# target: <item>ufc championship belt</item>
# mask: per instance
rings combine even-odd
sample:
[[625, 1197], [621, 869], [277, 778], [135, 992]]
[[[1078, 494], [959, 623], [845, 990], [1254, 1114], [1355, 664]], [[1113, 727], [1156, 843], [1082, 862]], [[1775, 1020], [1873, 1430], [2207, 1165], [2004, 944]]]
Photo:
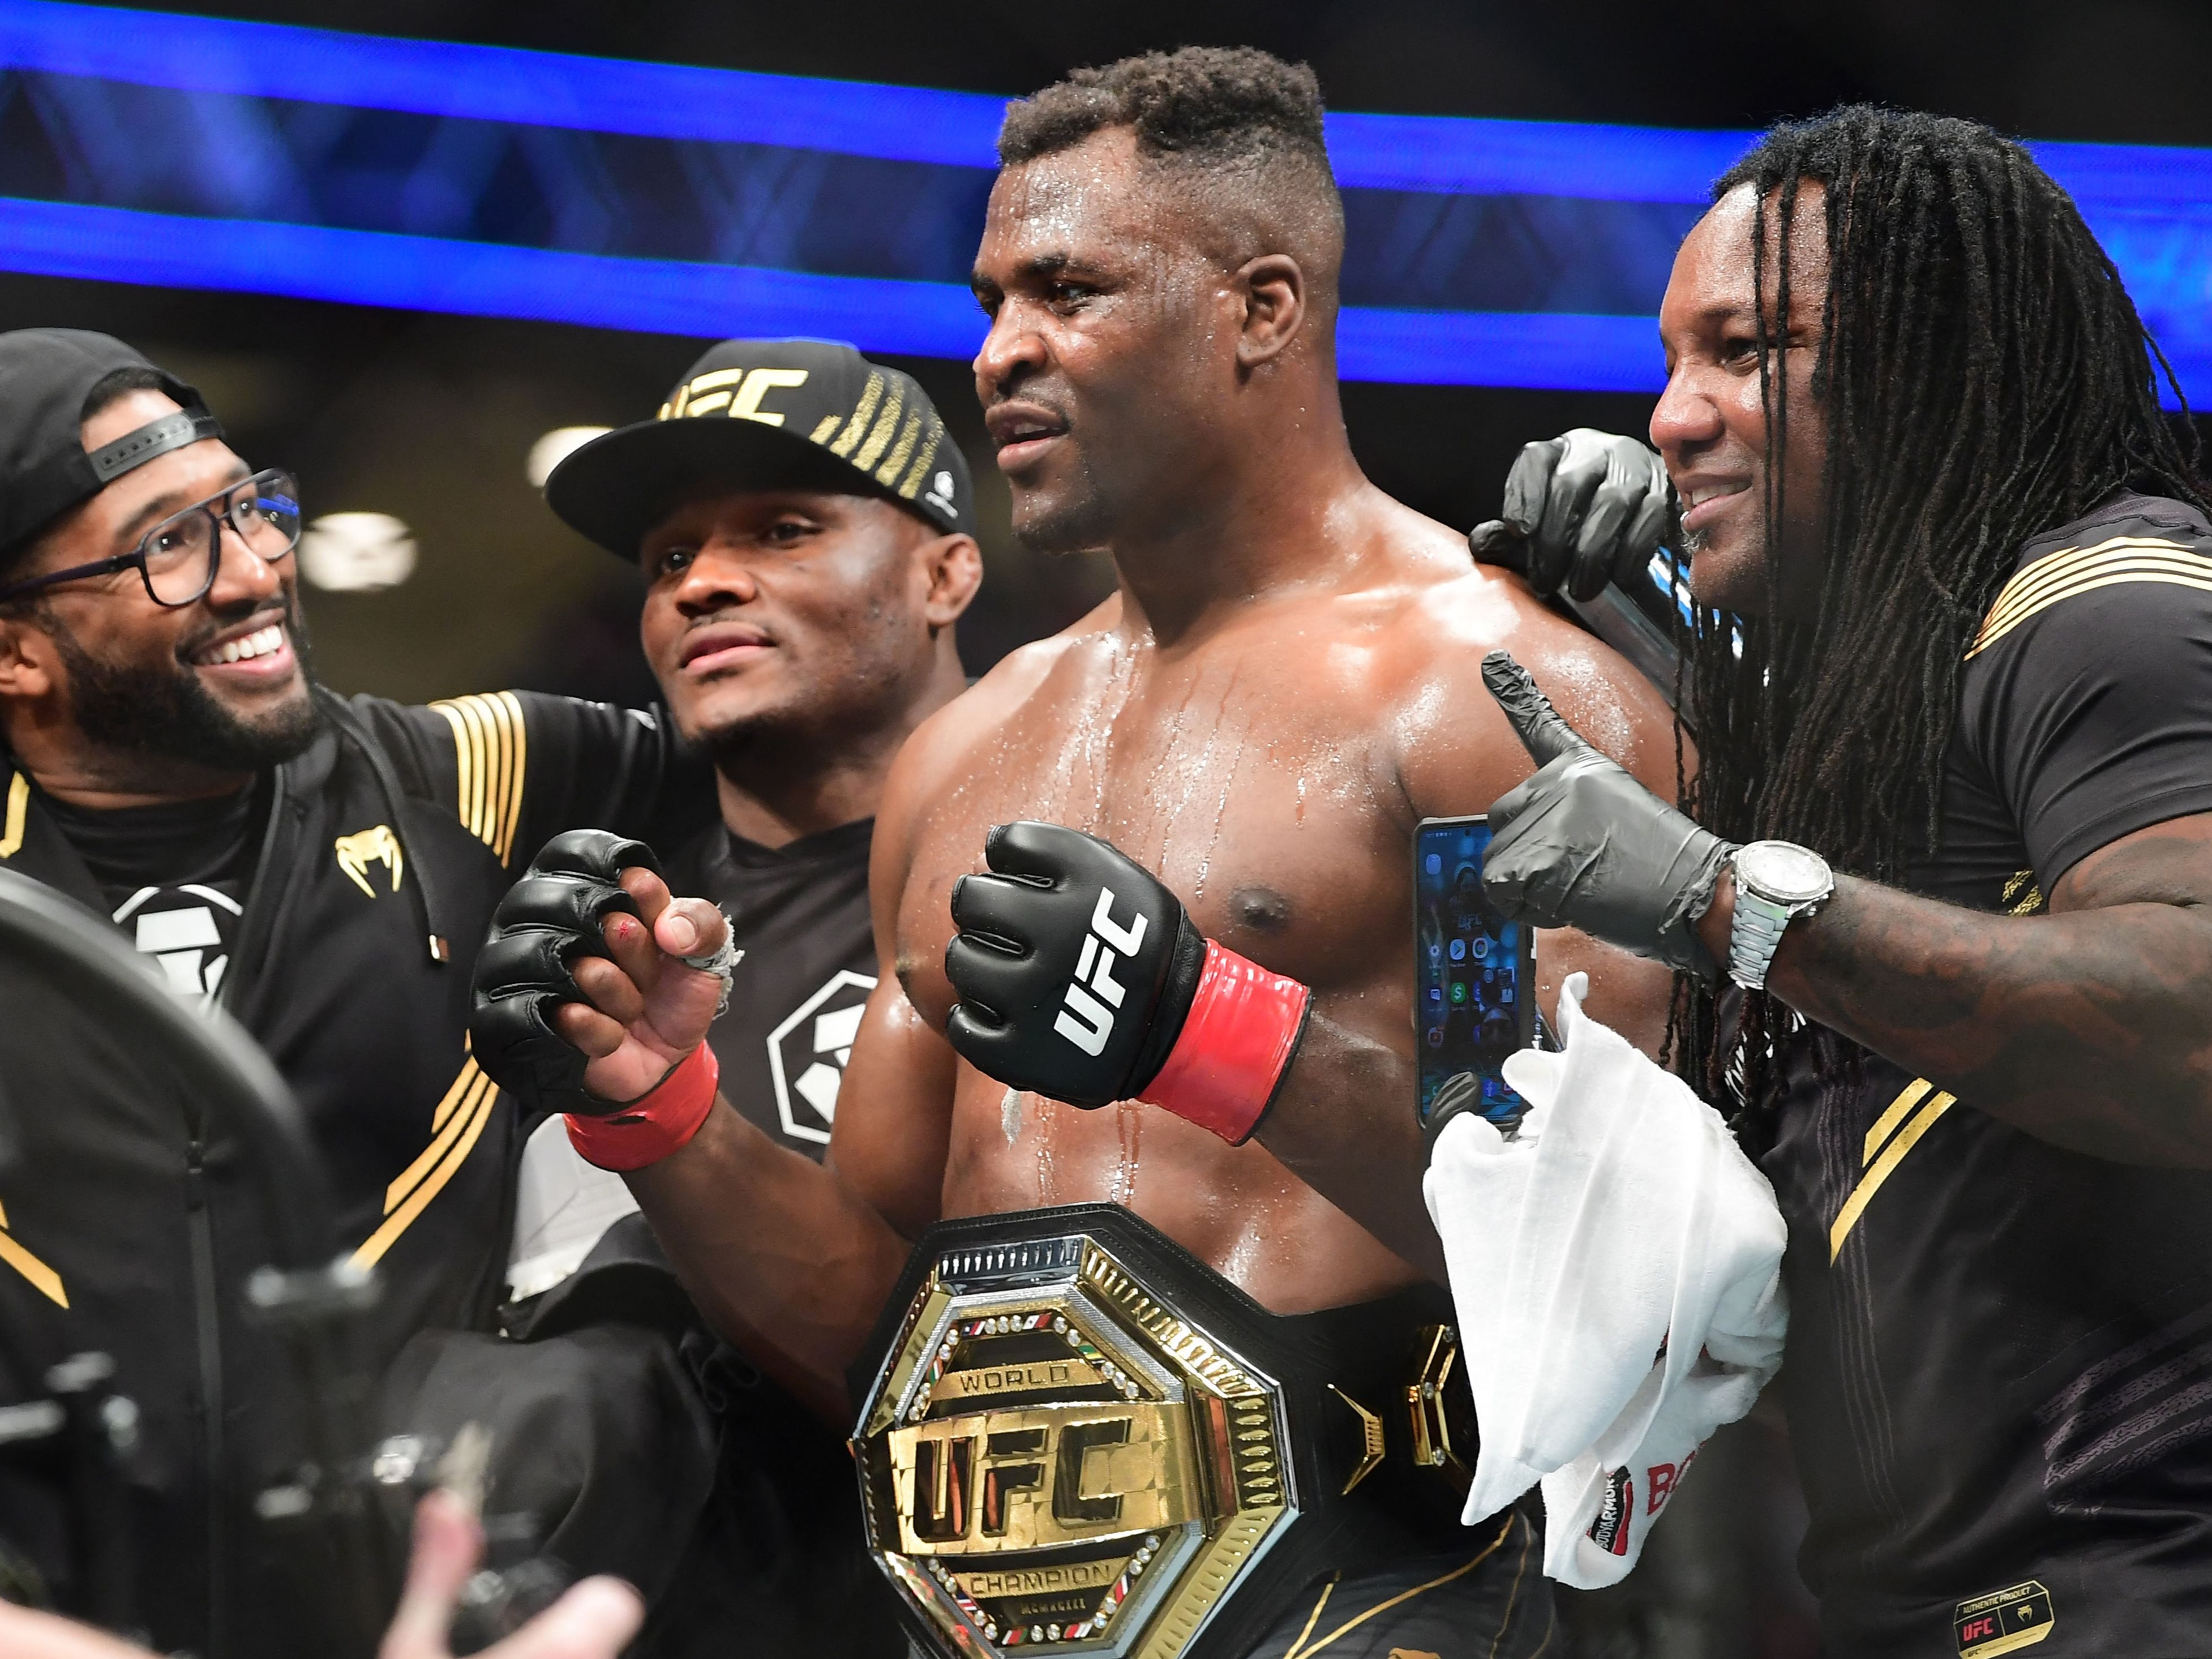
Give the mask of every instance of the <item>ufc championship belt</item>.
[[1275, 1316], [1125, 1208], [1102, 1203], [939, 1223], [924, 1235], [879, 1327], [854, 1443], [871, 1553], [896, 1588], [910, 1624], [950, 1659], [994, 1659], [1016, 1647], [1111, 1659], [1227, 1659], [1249, 1649], [1304, 1586], [1328, 1571], [1365, 1571], [1458, 1541], [1457, 1511], [1473, 1459], [1472, 1417], [1444, 1295], [1430, 1288], [1321, 1315]]

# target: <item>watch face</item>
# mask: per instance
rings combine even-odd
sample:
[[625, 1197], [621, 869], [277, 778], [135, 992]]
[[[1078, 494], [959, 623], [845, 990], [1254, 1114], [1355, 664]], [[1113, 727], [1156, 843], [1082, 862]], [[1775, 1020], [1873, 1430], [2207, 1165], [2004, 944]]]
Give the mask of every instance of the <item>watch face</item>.
[[1743, 847], [1735, 856], [1735, 868], [1738, 878], [1764, 897], [1786, 904], [1808, 903], [1823, 897], [1832, 889], [1832, 876], [1826, 861], [1807, 848], [1786, 842], [1762, 841]]

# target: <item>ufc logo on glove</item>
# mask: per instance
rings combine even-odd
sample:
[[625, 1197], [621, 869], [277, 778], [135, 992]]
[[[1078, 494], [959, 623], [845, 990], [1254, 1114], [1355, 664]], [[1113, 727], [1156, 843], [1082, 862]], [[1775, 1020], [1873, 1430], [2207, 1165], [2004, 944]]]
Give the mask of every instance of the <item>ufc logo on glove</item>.
[[1202, 937], [1176, 896], [1160, 880], [1103, 840], [1063, 826], [1022, 821], [994, 828], [985, 843], [986, 872], [962, 877], [950, 898], [957, 933], [945, 954], [945, 973], [961, 998], [947, 1021], [947, 1038], [970, 1066], [1011, 1087], [1088, 1109], [1126, 1099], [1153, 1103], [1237, 1145], [1249, 1136], [1271, 1101], [1302, 1036], [1311, 995], [1308, 988]]
[[1093, 1059], [1102, 1053], [1113, 1030], [1114, 1012], [1123, 1005], [1126, 988], [1111, 976], [1117, 955], [1132, 959], [1141, 947], [1149, 927], [1148, 918], [1139, 912], [1130, 927], [1117, 927], [1109, 914], [1116, 899], [1112, 888], [1102, 888], [1087, 933], [1083, 939], [1075, 975], [1065, 989], [1063, 1011], [1055, 1018], [1054, 1030]]

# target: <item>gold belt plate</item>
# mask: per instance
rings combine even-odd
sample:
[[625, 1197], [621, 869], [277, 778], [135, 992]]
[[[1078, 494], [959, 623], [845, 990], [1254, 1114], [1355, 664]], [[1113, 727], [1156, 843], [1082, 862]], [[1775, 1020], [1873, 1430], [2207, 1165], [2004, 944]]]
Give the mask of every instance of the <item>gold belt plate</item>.
[[1196, 1313], [1167, 1306], [1093, 1237], [1079, 1233], [998, 1246], [947, 1249], [926, 1275], [865, 1403], [854, 1442], [872, 1552], [901, 1593], [921, 1610], [948, 1655], [991, 1659], [1018, 1647], [1131, 1659], [1176, 1659], [1299, 1511], [1291, 1481], [1286, 1413], [1279, 1383], [1207, 1334]]

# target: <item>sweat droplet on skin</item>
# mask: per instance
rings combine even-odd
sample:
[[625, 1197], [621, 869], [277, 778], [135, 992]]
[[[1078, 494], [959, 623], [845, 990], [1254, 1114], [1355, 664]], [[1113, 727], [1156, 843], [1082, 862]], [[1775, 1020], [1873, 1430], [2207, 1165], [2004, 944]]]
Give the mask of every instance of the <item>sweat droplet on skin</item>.
[[1638, 759], [1636, 734], [1626, 708], [1613, 693], [1591, 657], [1570, 653], [1549, 666], [1555, 690], [1568, 695], [1578, 712], [1574, 722], [1584, 738], [1623, 765], [1633, 768]]
[[1020, 1093], [1010, 1088], [1006, 1093], [1001, 1106], [1001, 1127], [1007, 1144], [1011, 1146], [1018, 1141], [1023, 1127], [1024, 1114]]

